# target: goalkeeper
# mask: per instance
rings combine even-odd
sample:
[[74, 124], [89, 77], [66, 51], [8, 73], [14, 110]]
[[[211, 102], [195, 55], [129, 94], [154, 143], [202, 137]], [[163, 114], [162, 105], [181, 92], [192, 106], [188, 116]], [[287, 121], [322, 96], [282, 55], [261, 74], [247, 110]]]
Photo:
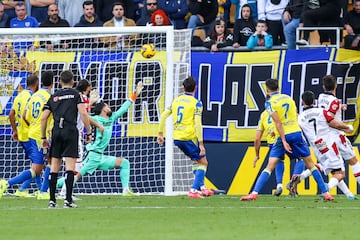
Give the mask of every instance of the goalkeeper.
[[[122, 196], [134, 196], [134, 194], [129, 187], [130, 169], [130, 164], [128, 160], [122, 157], [109, 156], [103, 153], [109, 144], [112, 134], [113, 125], [122, 115], [126, 113], [132, 104], [140, 94], [143, 88], [142, 82], [138, 82], [136, 88], [136, 92], [131, 95], [130, 99], [125, 102], [117, 111], [113, 113], [109, 106], [100, 99], [94, 106], [94, 110], [95, 116], [91, 117], [93, 121], [97, 122], [104, 127], [103, 134], [97, 127], [94, 141], [86, 145], [87, 152], [84, 156], [83, 165], [74, 178], [74, 184], [83, 176], [87, 174], [93, 174], [97, 169], [105, 171], [116, 168], [120, 168], [120, 178], [123, 190]], [[57, 187], [61, 187], [64, 183], [65, 179], [63, 178], [58, 181]]]

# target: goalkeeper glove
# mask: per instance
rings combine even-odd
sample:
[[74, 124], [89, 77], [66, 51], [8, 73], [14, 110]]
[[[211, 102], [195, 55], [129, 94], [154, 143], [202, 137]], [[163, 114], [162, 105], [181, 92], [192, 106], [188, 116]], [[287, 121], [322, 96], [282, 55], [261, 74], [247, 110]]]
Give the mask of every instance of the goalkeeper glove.
[[142, 81], [139, 81], [137, 84], [135, 92], [130, 96], [130, 101], [133, 102], [136, 100], [137, 96], [139, 96], [141, 93], [144, 87]]
[[97, 89], [93, 89], [92, 91], [91, 89], [90, 96], [89, 100], [90, 104], [90, 105], [94, 105], [100, 98], [99, 91]]

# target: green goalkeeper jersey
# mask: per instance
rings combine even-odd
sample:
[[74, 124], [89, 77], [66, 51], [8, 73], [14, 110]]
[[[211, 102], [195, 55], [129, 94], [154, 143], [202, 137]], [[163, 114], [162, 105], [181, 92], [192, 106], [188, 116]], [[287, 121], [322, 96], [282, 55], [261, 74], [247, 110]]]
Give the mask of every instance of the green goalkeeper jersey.
[[99, 153], [103, 153], [107, 147], [109, 143], [112, 136], [112, 131], [114, 123], [119, 118], [125, 113], [127, 112], [131, 105], [131, 103], [128, 99], [118, 110], [111, 115], [111, 117], [107, 118], [97, 115], [92, 117], [92, 119], [102, 125], [104, 129], [104, 131], [102, 134], [96, 127], [96, 136], [94, 141], [86, 145], [87, 152], [88, 151], [94, 151]]

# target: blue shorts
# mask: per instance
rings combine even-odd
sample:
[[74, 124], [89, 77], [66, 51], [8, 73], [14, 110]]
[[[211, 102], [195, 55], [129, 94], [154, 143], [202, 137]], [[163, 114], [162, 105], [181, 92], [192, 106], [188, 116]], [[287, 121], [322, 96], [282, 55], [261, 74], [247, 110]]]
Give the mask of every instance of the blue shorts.
[[[270, 151], [268, 152], [271, 152], [271, 150], [274, 144], [269, 144], [268, 146]], [[288, 156], [291, 161], [292, 159], [292, 155], [290, 153], [286, 153]], [[283, 161], [284, 161], [285, 157], [285, 156], [284, 154], [281, 158], [280, 156], [280, 160]]]
[[25, 152], [25, 158], [28, 159], [30, 155], [31, 151], [31, 146], [30, 141], [22, 142], [21, 140], [20, 143], [23, 148]]
[[42, 146], [38, 146], [36, 140], [30, 138], [29, 140], [30, 150], [31, 148], [29, 155], [30, 160], [31, 158], [32, 163], [37, 164], [44, 164], [45, 162], [45, 153], [44, 155]]
[[286, 152], [282, 143], [280, 136], [277, 140], [273, 145], [273, 146], [270, 151], [269, 157], [271, 157], [283, 159], [285, 153], [288, 154], [288, 155], [290, 159], [301, 158], [310, 156], [310, 151], [308, 146], [303, 137], [301, 132], [297, 132], [285, 135], [285, 138], [288, 143], [292, 149], [292, 153], [290, 153]]
[[182, 150], [184, 154], [191, 158], [191, 160], [195, 161], [199, 161], [206, 155], [200, 156], [200, 149], [193, 141], [189, 140], [188, 141], [174, 140], [174, 144], [181, 150]]

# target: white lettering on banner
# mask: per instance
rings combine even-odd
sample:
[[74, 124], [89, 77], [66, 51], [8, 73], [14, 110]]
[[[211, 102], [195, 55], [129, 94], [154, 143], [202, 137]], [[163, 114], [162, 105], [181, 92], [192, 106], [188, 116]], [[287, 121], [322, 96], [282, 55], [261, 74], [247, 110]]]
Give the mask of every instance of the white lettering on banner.
[[[209, 91], [211, 82], [209, 72], [212, 67], [208, 64], [201, 64], [199, 79], [200, 84], [199, 95], [204, 107], [204, 114], [203, 125], [209, 127], [227, 128], [230, 122], [237, 122], [236, 128], [256, 128], [261, 113], [264, 108], [264, 104], [266, 97], [264, 86], [265, 79], [269, 78], [277, 78], [273, 74], [274, 64], [225, 65], [221, 99], [217, 101], [209, 100], [214, 98]], [[303, 91], [312, 89], [317, 97], [323, 90], [321, 81], [313, 81], [313, 79], [321, 79], [324, 75], [331, 74], [338, 78], [346, 79], [343, 81], [339, 81], [338, 87], [337, 96], [342, 102], [347, 104], [348, 108], [343, 117], [343, 121], [350, 122], [355, 121], [358, 111], [357, 100], [359, 95], [360, 85], [360, 63], [353, 64], [324, 61], [315, 62], [293, 63], [289, 65], [288, 72], [286, 76], [280, 81], [282, 93], [290, 95], [295, 101], [299, 109], [301, 108], [301, 103], [300, 96]], [[235, 81], [239, 95], [235, 104], [230, 93], [234, 86]], [[264, 79], [263, 81], [259, 81], [259, 79]]]

